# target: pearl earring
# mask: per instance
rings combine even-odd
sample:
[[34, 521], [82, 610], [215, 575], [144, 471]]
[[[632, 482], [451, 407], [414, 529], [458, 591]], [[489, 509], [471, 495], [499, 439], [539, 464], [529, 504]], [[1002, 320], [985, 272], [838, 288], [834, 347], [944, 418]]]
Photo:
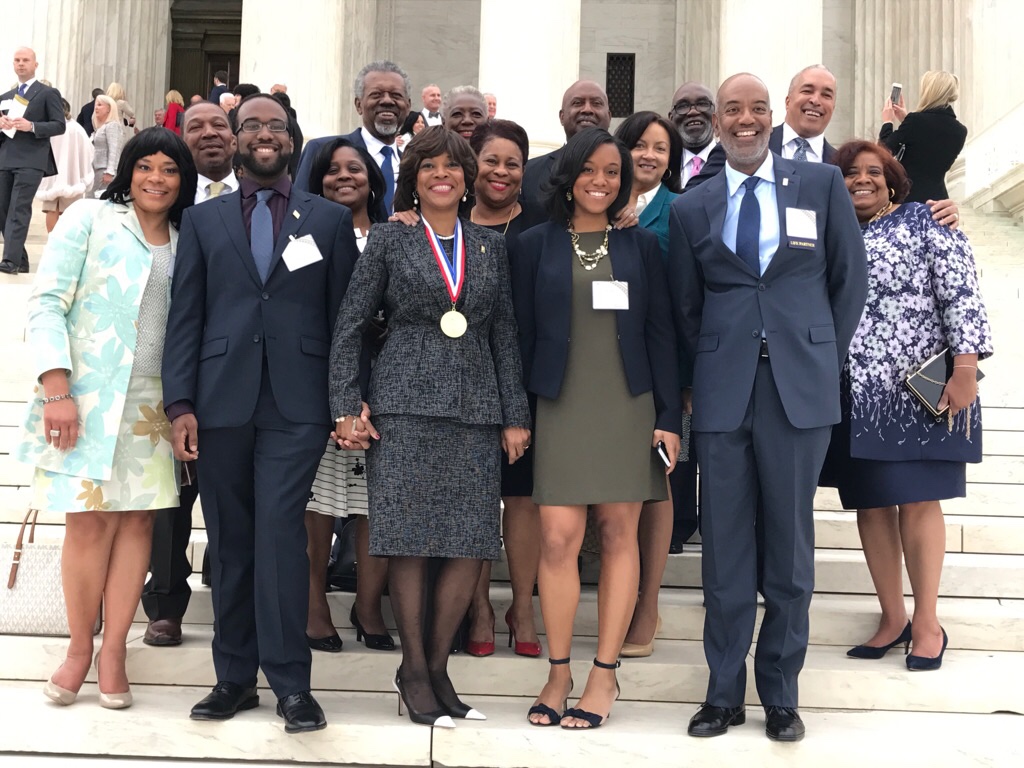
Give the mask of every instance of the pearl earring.
[[567, 201], [571, 202], [573, 199], [572, 191], [568, 190], [565, 195]]
[[418, 207], [419, 203], [419, 199], [417, 193], [414, 191], [412, 194], [413, 201], [414, 205], [414, 207]]
[[462, 201], [465, 202], [468, 200], [468, 190], [467, 190], [462, 197]]

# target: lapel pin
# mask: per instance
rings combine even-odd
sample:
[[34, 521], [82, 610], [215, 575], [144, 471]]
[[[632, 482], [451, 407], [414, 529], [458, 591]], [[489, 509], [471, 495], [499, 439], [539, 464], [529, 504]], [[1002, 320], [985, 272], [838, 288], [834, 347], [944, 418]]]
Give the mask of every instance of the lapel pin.
[[786, 186], [788, 186], [788, 181], [789, 181], [788, 177], [784, 177], [782, 181], [782, 185], [785, 187]]
[[299, 219], [300, 217], [300, 215], [298, 211], [297, 210], [293, 210], [292, 214], [295, 219]]
[[485, 253], [485, 246], [481, 245], [481, 253]]

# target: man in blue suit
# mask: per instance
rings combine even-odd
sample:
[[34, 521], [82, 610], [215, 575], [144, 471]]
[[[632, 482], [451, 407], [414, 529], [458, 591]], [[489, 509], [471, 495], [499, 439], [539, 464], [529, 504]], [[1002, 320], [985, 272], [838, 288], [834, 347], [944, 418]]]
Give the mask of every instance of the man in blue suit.
[[798, 712], [797, 679], [807, 651], [809, 607], [814, 585], [813, 498], [833, 425], [840, 420], [839, 375], [866, 299], [866, 258], [861, 233], [840, 171], [831, 165], [792, 162], [770, 151], [771, 113], [767, 88], [752, 74], [740, 74], [727, 79], [718, 92], [715, 121], [727, 162], [724, 172], [676, 200], [671, 213], [670, 269], [683, 355], [693, 364], [693, 431], [701, 471], [702, 569], [706, 609], [704, 643], [710, 674], [706, 701], [688, 725], [692, 736], [716, 736], [745, 720], [746, 661], [756, 616], [757, 554], [754, 525], [759, 497], [763, 505], [765, 614], [759, 634], [754, 667], [758, 694], [766, 712], [766, 734], [776, 741], [797, 741], [805, 731]]
[[292, 146], [288, 113], [278, 100], [264, 93], [245, 98], [237, 113], [237, 143], [245, 174], [238, 191], [189, 209], [182, 223], [174, 271], [163, 367], [164, 395], [176, 458], [199, 461], [202, 506], [209, 538], [215, 623], [213, 654], [218, 683], [192, 710], [193, 719], [223, 720], [258, 705], [257, 672], [263, 671], [278, 700], [277, 712], [289, 733], [321, 729], [327, 722], [310, 689], [311, 656], [305, 635], [309, 585], [304, 513], [310, 487], [332, 425], [328, 402], [328, 359], [333, 325], [358, 253], [349, 209], [293, 188], [286, 173]]
[[386, 182], [385, 201], [388, 210], [392, 211], [400, 154], [395, 143], [402, 125], [411, 108], [410, 80], [404, 70], [393, 62], [384, 60], [369, 63], [360, 70], [354, 82], [355, 106], [362, 119], [363, 125], [348, 135], [325, 137], [308, 141], [302, 153], [295, 179], [296, 189], [310, 191], [309, 175], [313, 162], [321, 147], [339, 138], [345, 138], [357, 145], [364, 147], [380, 166]]

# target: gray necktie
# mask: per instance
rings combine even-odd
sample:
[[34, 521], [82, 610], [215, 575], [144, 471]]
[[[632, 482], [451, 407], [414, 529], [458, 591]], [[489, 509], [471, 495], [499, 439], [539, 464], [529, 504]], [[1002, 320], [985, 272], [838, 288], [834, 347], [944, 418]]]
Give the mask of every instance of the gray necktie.
[[810, 148], [809, 141], [801, 137], [796, 137], [794, 140], [797, 146], [797, 147], [794, 153], [793, 159], [799, 161], [807, 161], [807, 153]]
[[269, 273], [274, 248], [273, 221], [267, 202], [274, 193], [273, 189], [262, 189], [256, 192], [257, 202], [252, 214], [250, 235], [252, 255], [262, 282], [266, 283]]

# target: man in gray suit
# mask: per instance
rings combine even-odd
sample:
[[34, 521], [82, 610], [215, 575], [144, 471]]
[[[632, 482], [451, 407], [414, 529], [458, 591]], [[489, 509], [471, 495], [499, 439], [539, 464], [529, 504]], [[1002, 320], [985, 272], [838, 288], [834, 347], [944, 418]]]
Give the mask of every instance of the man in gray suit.
[[702, 568], [706, 610], [704, 642], [710, 677], [706, 701], [688, 725], [692, 736], [716, 736], [745, 720], [746, 661], [756, 616], [757, 560], [754, 523], [759, 497], [763, 502], [765, 615], [758, 638], [754, 669], [758, 693], [767, 715], [766, 734], [776, 741], [797, 741], [805, 735], [798, 711], [797, 677], [803, 665], [808, 639], [808, 612], [814, 585], [813, 497], [833, 425], [840, 420], [839, 374], [866, 298], [866, 254], [850, 198], [838, 168], [822, 164], [794, 163], [768, 150], [772, 128], [768, 89], [753, 74], [738, 74], [726, 80], [718, 92], [715, 122], [727, 160], [725, 171], [678, 199], [672, 206], [670, 268], [683, 354], [693, 363], [693, 425], [697, 455], [702, 474]]
[[32, 201], [43, 176], [55, 176], [57, 168], [48, 138], [65, 133], [66, 127], [60, 93], [36, 80], [35, 75], [38, 64], [34, 51], [28, 48], [19, 48], [14, 55], [14, 70], [19, 83], [16, 88], [0, 95], [0, 131], [0, 189], [0, 223], [3, 227], [4, 244], [3, 259], [0, 263], [0, 272], [11, 274], [30, 271], [25, 244], [32, 212]]

